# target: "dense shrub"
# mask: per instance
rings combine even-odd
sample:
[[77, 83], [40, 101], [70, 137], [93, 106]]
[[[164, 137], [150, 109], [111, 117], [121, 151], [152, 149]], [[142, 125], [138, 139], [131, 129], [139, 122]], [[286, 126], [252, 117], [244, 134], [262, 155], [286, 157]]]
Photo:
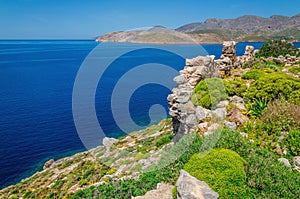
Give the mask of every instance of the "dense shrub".
[[184, 170], [185, 170], [200, 180], [207, 182], [211, 187], [214, 190], [218, 192], [221, 198], [227, 198], [230, 196], [234, 198], [241, 195], [246, 189], [246, 174], [244, 168], [246, 161], [242, 158], [235, 152], [227, 149], [212, 149], [208, 154], [202, 153], [193, 155], [186, 165], [184, 166]]
[[288, 54], [294, 56], [300, 56], [299, 50], [295, 47], [292, 43], [281, 40], [272, 40], [267, 42], [260, 48], [259, 53], [256, 53], [256, 57], [277, 57], [281, 55], [284, 56]]
[[198, 105], [208, 109], [215, 109], [217, 104], [222, 100], [226, 99], [226, 95], [225, 90], [222, 79], [216, 78], [209, 78], [199, 82], [197, 86], [195, 87], [193, 96], [192, 97], [192, 102], [196, 105]]
[[300, 107], [285, 100], [275, 100], [268, 104], [268, 106], [265, 112], [261, 117], [262, 121], [267, 124], [271, 124], [277, 128], [281, 131], [289, 131], [295, 129], [300, 129]]
[[299, 156], [300, 154], [300, 131], [299, 129], [297, 130], [291, 130], [288, 135], [284, 138], [283, 143], [283, 144], [287, 149], [290, 155], [295, 156]]
[[242, 80], [238, 79], [235, 79], [231, 80], [225, 80], [223, 81], [225, 86], [226, 92], [227, 95], [232, 96], [236, 95], [242, 97], [243, 97], [244, 94], [247, 89], [247, 87], [246, 85]]
[[300, 79], [294, 78], [283, 73], [279, 73], [277, 72], [275, 73], [267, 74], [259, 79], [253, 83], [252, 83], [250, 87], [246, 93], [245, 96], [247, 101], [253, 102], [257, 99], [264, 99], [268, 101], [271, 101], [278, 98], [282, 97], [295, 104], [300, 105]]
[[216, 147], [222, 148], [226, 148], [232, 150], [236, 152], [243, 158], [247, 161], [246, 180], [248, 185], [252, 190], [251, 194], [245, 195], [240, 198], [264, 198], [281, 199], [285, 198], [290, 199], [298, 199], [300, 194], [299, 183], [300, 185], [300, 174], [297, 172], [291, 170], [278, 161], [277, 162], [278, 157], [277, 157], [272, 153], [260, 147], [256, 147], [253, 143], [249, 142], [246, 138], [242, 137], [238, 132], [223, 131], [217, 143]]
[[252, 79], [257, 80], [265, 75], [265, 74], [266, 73], [261, 70], [255, 69], [253, 69], [248, 71], [244, 74], [243, 74], [242, 78], [247, 80]]

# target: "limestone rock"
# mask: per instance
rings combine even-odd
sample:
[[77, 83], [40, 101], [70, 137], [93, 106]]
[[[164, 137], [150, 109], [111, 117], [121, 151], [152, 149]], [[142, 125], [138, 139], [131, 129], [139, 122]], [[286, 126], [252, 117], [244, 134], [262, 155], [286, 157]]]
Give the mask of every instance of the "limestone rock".
[[208, 131], [204, 133], [204, 136], [207, 136], [212, 134], [221, 128], [221, 125], [217, 123], [216, 123], [212, 124], [212, 125], [208, 127]]
[[132, 197], [132, 199], [173, 199], [172, 194], [172, 192], [173, 186], [168, 184], [163, 183], [159, 183], [156, 190], [153, 190], [148, 192], [143, 196]]
[[233, 108], [228, 114], [229, 117], [227, 119], [228, 121], [237, 123], [238, 124], [242, 124], [250, 120], [249, 119], [249, 118], [242, 114], [241, 112], [242, 111], [236, 108]]
[[46, 169], [51, 167], [54, 163], [55, 162], [54, 159], [51, 159], [49, 160], [44, 164], [43, 169]]
[[118, 142], [118, 140], [114, 138], [111, 138], [105, 137], [102, 142], [104, 147], [108, 150], [111, 146], [117, 142]]
[[206, 182], [200, 181], [185, 171], [181, 169], [180, 174], [180, 175], [176, 184], [177, 190], [177, 198], [180, 199], [215, 199], [219, 198], [219, 195], [208, 186]]
[[285, 166], [290, 167], [291, 167], [291, 164], [290, 164], [288, 159], [284, 158], [279, 158], [278, 161], [283, 163]]
[[235, 122], [226, 122], [224, 123], [227, 128], [231, 130], [236, 130], [237, 126]]
[[180, 75], [178, 76], [177, 76], [173, 79], [174, 81], [177, 85], [182, 84], [186, 82], [186, 78], [185, 75]]
[[300, 156], [295, 156], [293, 159], [294, 165], [296, 169], [296, 170], [300, 172]]
[[213, 109], [212, 114], [219, 120], [224, 120], [226, 117], [226, 108], [218, 108], [214, 110]]
[[200, 106], [197, 106], [196, 109], [196, 116], [199, 121], [205, 121], [205, 120], [210, 112], [211, 111]]

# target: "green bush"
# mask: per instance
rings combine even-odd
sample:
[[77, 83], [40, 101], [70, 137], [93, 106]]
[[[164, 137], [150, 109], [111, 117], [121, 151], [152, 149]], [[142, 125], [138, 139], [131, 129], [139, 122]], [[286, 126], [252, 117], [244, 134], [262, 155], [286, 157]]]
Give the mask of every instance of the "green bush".
[[259, 53], [256, 53], [256, 57], [277, 57], [281, 55], [284, 56], [288, 54], [294, 56], [300, 56], [300, 54], [298, 50], [291, 42], [287, 42], [282, 40], [272, 40], [267, 42], [260, 48]]
[[223, 81], [225, 86], [226, 92], [227, 95], [232, 96], [236, 95], [242, 97], [243, 97], [244, 93], [246, 92], [247, 88], [246, 84], [241, 80], [237, 79], [232, 79], [234, 80], [225, 80]]
[[294, 68], [290, 68], [289, 71], [294, 74], [296, 74], [300, 73], [300, 67], [292, 67]]
[[218, 78], [209, 78], [199, 82], [197, 86], [195, 87], [193, 96], [192, 97], [192, 102], [196, 105], [201, 106], [208, 109], [215, 109], [217, 104], [222, 100], [226, 99], [226, 95], [225, 90], [222, 79]]
[[230, 196], [233, 198], [242, 194], [245, 192], [246, 182], [246, 174], [244, 170], [245, 164], [246, 166], [246, 161], [242, 158], [235, 152], [227, 149], [213, 149], [208, 154], [202, 153], [193, 155], [186, 165], [184, 166], [184, 170], [185, 170], [198, 179], [206, 182], [210, 185], [212, 189], [218, 192], [221, 198], [227, 198]]
[[265, 75], [265, 74], [266, 73], [261, 70], [256, 69], [252, 69], [250, 70], [244, 74], [243, 74], [242, 78], [247, 80], [252, 79], [257, 80]]
[[245, 95], [247, 101], [248, 99], [252, 104], [255, 100], [260, 99], [264, 99], [268, 101], [271, 101], [275, 99], [284, 98], [293, 103], [300, 105], [300, 79], [294, 78], [290, 76], [283, 73], [276, 72], [276, 73], [267, 74], [251, 84], [250, 88], [248, 90]]
[[291, 170], [287, 167], [282, 164], [278, 161], [278, 157], [272, 153], [266, 150], [256, 146], [247, 139], [243, 137], [237, 132], [227, 131], [223, 131], [215, 147], [222, 148], [226, 148], [232, 150], [236, 152], [243, 158], [247, 161], [246, 180], [248, 185], [251, 189], [251, 192], [248, 192], [248, 195], [241, 196], [240, 198], [254, 198], [291, 199], [298, 199], [300, 194], [299, 183], [300, 185], [300, 174], [297, 172]]
[[288, 150], [289, 154], [291, 154], [293, 156], [299, 156], [300, 154], [300, 130], [291, 130], [288, 135], [284, 138], [283, 143], [283, 144]]

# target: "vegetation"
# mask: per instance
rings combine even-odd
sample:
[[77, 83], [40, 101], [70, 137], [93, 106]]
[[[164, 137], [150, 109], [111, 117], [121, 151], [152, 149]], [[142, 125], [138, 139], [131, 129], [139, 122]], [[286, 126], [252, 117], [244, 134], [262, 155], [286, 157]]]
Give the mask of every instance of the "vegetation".
[[235, 152], [227, 149], [212, 149], [208, 154], [204, 153], [194, 154], [186, 164], [183, 169], [200, 180], [207, 182], [210, 185], [212, 189], [216, 190], [221, 196], [230, 196], [234, 198], [245, 194], [245, 191], [249, 191], [246, 185], [246, 174], [244, 168], [246, 165], [246, 161], [242, 158]]
[[259, 53], [256, 54], [256, 57], [277, 57], [281, 55], [284, 56], [288, 54], [292, 56], [300, 56], [299, 50], [290, 42], [287, 42], [283, 40], [270, 40], [263, 45], [260, 50]]

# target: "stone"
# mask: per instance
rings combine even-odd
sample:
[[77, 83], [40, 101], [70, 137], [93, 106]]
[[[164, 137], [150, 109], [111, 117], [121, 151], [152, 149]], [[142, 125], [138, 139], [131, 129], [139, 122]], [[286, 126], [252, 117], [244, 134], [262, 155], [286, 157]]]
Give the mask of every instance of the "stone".
[[208, 128], [207, 132], [204, 133], [204, 136], [207, 136], [212, 134], [221, 128], [221, 125], [217, 123], [215, 123], [210, 126]]
[[278, 161], [283, 163], [285, 166], [290, 167], [291, 167], [291, 164], [290, 164], [288, 159], [284, 158], [279, 158]]
[[216, 117], [217, 117], [218, 120], [224, 120], [226, 117], [226, 108], [218, 108], [214, 110], [213, 109], [212, 114]]
[[208, 184], [203, 181], [200, 181], [196, 178], [190, 175], [190, 174], [183, 170], [180, 170], [180, 175], [178, 179], [176, 184], [177, 190], [177, 199], [215, 199], [219, 198], [219, 197], [218, 193], [212, 190], [208, 185]]
[[197, 124], [197, 120], [195, 115], [193, 114], [192, 114], [188, 115], [188, 117], [186, 119], [186, 124], [190, 126], [195, 126]]
[[186, 76], [182, 74], [182, 75], [177, 76], [173, 79], [174, 81], [177, 85], [182, 84], [186, 82]]
[[204, 122], [199, 124], [198, 125], [198, 129], [201, 131], [207, 131], [208, 126], [208, 122]]
[[228, 121], [237, 123], [238, 124], [242, 124], [250, 120], [249, 119], [249, 118], [241, 113], [241, 110], [237, 108], [233, 108], [228, 114], [229, 117], [227, 119]]
[[117, 142], [118, 142], [118, 140], [114, 138], [105, 137], [102, 142], [103, 145], [108, 151], [110, 147]]
[[143, 196], [132, 197], [132, 199], [173, 199], [172, 194], [172, 192], [173, 186], [168, 184], [163, 183], [159, 183], [157, 186], [157, 189], [153, 190], [152, 190], [148, 192]]
[[211, 111], [200, 106], [197, 106], [196, 109], [196, 116], [199, 121], [205, 121], [205, 120], [210, 112]]
[[217, 108], [224, 108], [228, 106], [229, 102], [228, 100], [222, 100], [224, 101], [220, 101], [217, 105]]
[[194, 105], [191, 101], [186, 102], [188, 103], [183, 104], [179, 104], [179, 108], [181, 111], [181, 113], [189, 115], [187, 114], [195, 114], [196, 110], [195, 106]]
[[55, 162], [54, 159], [51, 159], [46, 162], [45, 163], [43, 167], [44, 170], [51, 167], [54, 163]]
[[[244, 132], [240, 132], [240, 135], [243, 137], [248, 138], [248, 134]], [[253, 140], [253, 142], [254, 142], [254, 141]]]
[[244, 102], [243, 98], [240, 97], [235, 95], [236, 96], [230, 97], [229, 96], [229, 101], [233, 103], [239, 103], [243, 104]]
[[227, 128], [231, 130], [236, 130], [237, 126], [235, 122], [226, 122], [224, 123]]
[[294, 157], [293, 158], [294, 165], [296, 169], [296, 170], [300, 172], [300, 156], [296, 156]]

